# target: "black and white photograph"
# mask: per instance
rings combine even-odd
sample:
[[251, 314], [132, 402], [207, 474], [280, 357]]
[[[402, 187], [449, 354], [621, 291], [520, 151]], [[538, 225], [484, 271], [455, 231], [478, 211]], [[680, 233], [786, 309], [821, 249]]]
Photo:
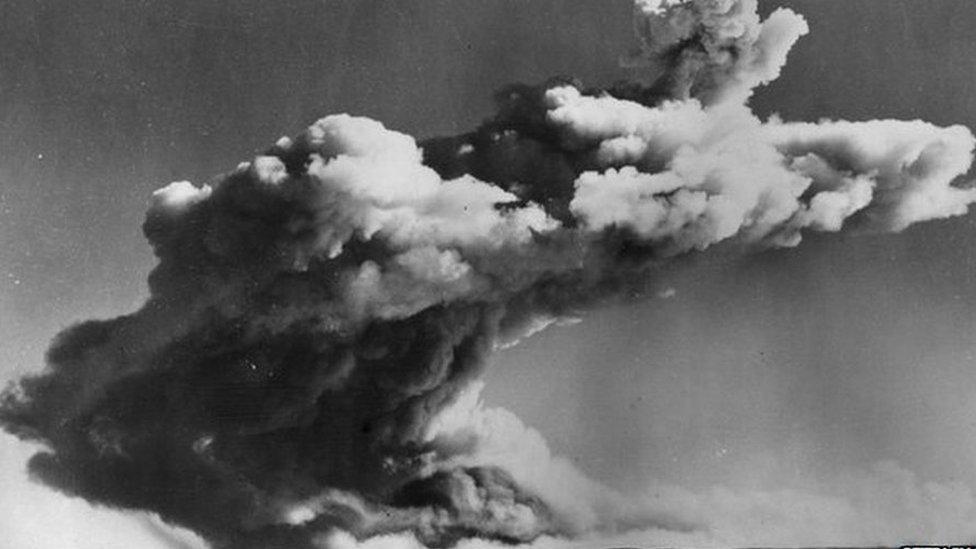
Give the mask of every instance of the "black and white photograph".
[[0, 0], [0, 549], [782, 549], [976, 546], [976, 100], [976, 0]]

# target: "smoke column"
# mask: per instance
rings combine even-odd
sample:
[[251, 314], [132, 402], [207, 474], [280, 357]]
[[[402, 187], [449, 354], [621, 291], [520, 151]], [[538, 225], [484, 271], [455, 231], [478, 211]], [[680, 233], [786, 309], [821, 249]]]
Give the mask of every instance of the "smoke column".
[[797, 246], [806, 231], [899, 231], [917, 222], [965, 214], [976, 190], [953, 185], [970, 167], [975, 137], [963, 126], [942, 128], [920, 121], [794, 123], [756, 118], [746, 105], [753, 90], [776, 78], [791, 46], [808, 30], [802, 17], [784, 8], [760, 21], [754, 0], [637, 0], [634, 10], [638, 47], [624, 59], [647, 79], [598, 91], [566, 78], [537, 86], [514, 85], [497, 93], [497, 113], [472, 133], [421, 142], [366, 118], [330, 115], [206, 186], [175, 182], [154, 193], [143, 229], [159, 261], [149, 279], [150, 297], [140, 310], [114, 319], [87, 321], [58, 334], [47, 355], [48, 369], [5, 391], [0, 416], [5, 430], [47, 447], [29, 460], [31, 473], [54, 488], [103, 505], [157, 512], [164, 520], [193, 529], [219, 549], [345, 547], [375, 536], [405, 534], [427, 547], [446, 547], [471, 538], [511, 543], [649, 528], [692, 532], [702, 525], [686, 515], [628, 501], [550, 454], [542, 438], [505, 411], [483, 409], [478, 402], [479, 378], [492, 352], [645, 282], [656, 264], [721, 243], [758, 248]]

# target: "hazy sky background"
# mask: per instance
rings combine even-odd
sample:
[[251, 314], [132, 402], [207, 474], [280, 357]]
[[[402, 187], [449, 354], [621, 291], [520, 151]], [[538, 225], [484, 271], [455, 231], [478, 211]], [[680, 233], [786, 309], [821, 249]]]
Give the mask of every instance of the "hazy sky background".
[[[464, 131], [491, 112], [490, 92], [504, 84], [570, 73], [595, 86], [628, 76], [616, 63], [630, 44], [630, 0], [235, 1], [0, 0], [0, 326], [0, 381], [41, 368], [46, 344], [59, 329], [84, 318], [112, 316], [135, 309], [146, 296], [145, 277], [154, 262], [139, 229], [150, 192], [176, 178], [202, 183], [327, 113], [346, 112], [371, 116], [419, 138]], [[976, 216], [919, 225], [900, 235], [831, 235], [808, 238], [805, 246], [744, 257], [720, 252], [679, 263], [661, 274], [658, 289], [674, 288], [676, 295], [596, 310], [575, 326], [554, 328], [497, 357], [488, 375], [487, 402], [508, 407], [545, 434], [552, 446], [595, 477], [619, 487], [653, 477], [694, 485], [780, 486], [809, 483], [838, 471], [890, 459], [929, 480], [961, 480], [975, 487], [976, 393]], [[812, 31], [795, 46], [781, 78], [755, 96], [751, 104], [762, 117], [776, 111], [789, 120], [899, 118], [976, 126], [976, 5], [966, 1], [762, 2], [763, 11], [788, 5], [807, 17]], [[20, 467], [26, 454], [3, 436], [3, 467]]]

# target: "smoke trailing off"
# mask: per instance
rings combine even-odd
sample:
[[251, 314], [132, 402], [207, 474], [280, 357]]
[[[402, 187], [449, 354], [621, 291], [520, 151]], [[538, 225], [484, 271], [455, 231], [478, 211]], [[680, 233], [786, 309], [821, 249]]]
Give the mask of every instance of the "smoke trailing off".
[[[686, 529], [694, 526], [650, 510], [630, 509], [614, 494], [542, 451], [543, 474], [503, 452], [506, 444], [545, 448], [511, 416], [488, 416], [469, 404], [492, 349], [511, 343], [646, 278], [653, 264], [726, 241], [762, 247], [796, 246], [805, 231], [902, 230], [913, 223], [964, 214], [976, 191], [953, 185], [970, 167], [975, 137], [963, 126], [942, 128], [920, 121], [818, 122], [760, 121], [746, 106], [753, 89], [776, 79], [792, 44], [809, 30], [801, 16], [783, 9], [760, 21], [754, 0], [638, 0], [634, 6], [638, 46], [626, 64], [647, 68], [648, 81], [595, 91], [569, 79], [504, 89], [497, 94], [498, 112], [472, 133], [420, 142], [369, 119], [339, 115], [322, 118], [294, 140], [285, 138], [208, 187], [178, 181], [154, 193], [143, 229], [159, 261], [149, 278], [150, 298], [139, 311], [115, 319], [84, 322], [59, 334], [48, 353], [48, 369], [5, 392], [0, 413], [4, 429], [48, 447], [30, 460], [31, 472], [57, 489], [111, 506], [148, 510], [203, 534], [216, 548], [328, 548], [339, 530], [360, 538], [407, 531], [429, 547], [444, 547], [474, 537], [521, 544], [543, 535], [561, 536], [642, 527]], [[541, 479], [559, 473], [563, 487]]]

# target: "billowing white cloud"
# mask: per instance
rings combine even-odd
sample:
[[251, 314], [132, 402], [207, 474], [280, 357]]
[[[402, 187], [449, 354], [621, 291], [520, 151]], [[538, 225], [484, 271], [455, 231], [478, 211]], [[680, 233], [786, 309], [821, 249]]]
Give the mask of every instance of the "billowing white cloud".
[[[144, 229], [159, 262], [149, 278], [150, 298], [142, 309], [114, 319], [86, 321], [61, 333], [48, 354], [48, 369], [9, 392], [0, 405], [0, 422], [9, 431], [45, 446], [30, 460], [30, 472], [56, 488], [101, 504], [149, 511], [194, 530], [219, 547], [490, 546], [497, 542], [544, 547], [575, 540], [636, 539], [640, 543], [737, 544], [889, 543], [918, 530], [941, 537], [971, 535], [972, 495], [965, 487], [919, 483], [904, 471], [887, 466], [825, 491], [746, 492], [653, 486], [636, 494], [623, 494], [603, 486], [551, 452], [543, 437], [506, 410], [486, 408], [478, 400], [479, 380], [492, 351], [569, 318], [645, 279], [656, 262], [728, 241], [760, 247], [796, 246], [805, 232], [860, 229], [899, 231], [917, 222], [960, 215], [976, 200], [976, 190], [959, 180], [971, 165], [975, 137], [966, 128], [897, 121], [795, 123], [757, 118], [746, 105], [752, 90], [778, 76], [790, 47], [808, 28], [801, 17], [784, 9], [761, 21], [754, 0], [639, 1], [635, 7], [641, 48], [634, 58], [664, 72], [651, 86], [595, 92], [565, 81], [535, 87], [515, 86], [500, 96], [498, 113], [472, 133], [420, 143], [367, 117], [328, 116], [204, 187], [178, 181], [153, 194]], [[900, 486], [898, 494], [876, 493], [882, 485]]]

